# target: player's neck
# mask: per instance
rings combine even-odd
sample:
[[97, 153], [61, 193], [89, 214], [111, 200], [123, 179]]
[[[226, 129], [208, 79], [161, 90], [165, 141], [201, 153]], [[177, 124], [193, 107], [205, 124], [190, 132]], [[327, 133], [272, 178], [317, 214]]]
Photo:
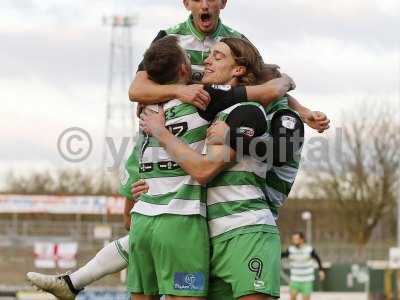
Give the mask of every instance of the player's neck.
[[176, 83], [177, 84], [181, 84], [185, 85], [189, 84], [189, 82], [187, 78], [185, 77], [186, 78], [181, 77], [181, 79], [180, 77]]
[[239, 83], [237, 78], [235, 77], [234, 77], [226, 83], [223, 85], [229, 85], [233, 87], [238, 86]]

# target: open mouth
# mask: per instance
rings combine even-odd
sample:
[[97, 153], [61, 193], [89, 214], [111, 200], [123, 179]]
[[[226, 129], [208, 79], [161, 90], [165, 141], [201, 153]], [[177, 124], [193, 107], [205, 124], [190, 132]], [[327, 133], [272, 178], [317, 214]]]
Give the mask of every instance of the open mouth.
[[204, 22], [210, 21], [211, 19], [211, 15], [208, 13], [204, 13], [200, 15], [201, 20]]
[[212, 23], [212, 18], [211, 14], [207, 13], [202, 13], [200, 16], [200, 18], [203, 24], [207, 26], [210, 26]]

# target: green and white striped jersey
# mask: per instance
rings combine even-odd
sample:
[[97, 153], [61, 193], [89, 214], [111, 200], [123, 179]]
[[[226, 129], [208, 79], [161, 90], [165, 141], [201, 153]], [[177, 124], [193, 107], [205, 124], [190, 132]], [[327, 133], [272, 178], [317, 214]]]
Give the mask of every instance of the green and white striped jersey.
[[311, 282], [315, 280], [314, 271], [314, 265], [312, 253], [313, 253], [313, 248], [308, 245], [304, 245], [300, 247], [290, 246], [288, 249], [289, 255], [288, 257], [290, 265], [290, 280], [296, 282]]
[[[158, 141], [152, 137], [143, 140], [139, 168], [140, 178], [145, 180], [149, 187], [149, 192], [141, 196], [132, 211], [141, 214], [151, 216], [166, 214], [189, 215], [199, 215], [206, 216], [206, 208], [205, 189], [181, 168], [160, 145]], [[197, 152], [201, 152], [204, 146], [204, 142], [208, 125], [207, 121], [200, 117], [195, 107], [189, 104], [183, 103], [179, 100], [171, 100], [162, 105], [165, 112], [166, 122], [166, 127], [183, 142]]]
[[[210, 235], [211, 238], [221, 238], [230, 237], [232, 232], [237, 232], [236, 229], [252, 226], [255, 231], [271, 230], [271, 227], [275, 229], [276, 227], [275, 219], [266, 200], [263, 190], [265, 183], [268, 164], [258, 160], [248, 155], [244, 155], [241, 160], [231, 167], [223, 171], [207, 185], [207, 213]], [[267, 120], [264, 109], [260, 104], [252, 102], [247, 102], [235, 105], [225, 110], [218, 114], [216, 119], [224, 121], [228, 118], [229, 114], [237, 107], [245, 105], [253, 105], [259, 108]], [[270, 138], [267, 132], [260, 138]]]
[[138, 162], [140, 153], [139, 144], [141, 144], [140, 139], [136, 144], [132, 152], [125, 163], [124, 168], [120, 173], [120, 184], [119, 193], [124, 197], [130, 200], [133, 200], [133, 196], [131, 191], [132, 185], [140, 179], [139, 172]]
[[278, 209], [287, 198], [298, 171], [301, 147], [292, 154], [293, 159], [280, 164], [276, 163], [269, 154], [275, 154], [269, 147], [274, 145], [273, 128], [282, 128], [275, 125], [278, 117], [278, 124], [283, 124], [283, 129], [294, 129], [291, 125], [300, 128], [299, 133], [303, 134], [304, 126], [297, 114], [289, 109], [287, 98], [280, 98], [265, 109], [259, 103], [247, 102], [235, 105], [223, 111], [216, 118], [225, 121], [231, 113], [240, 106], [251, 105], [258, 107], [262, 111], [266, 124], [265, 133], [257, 138], [258, 142], [263, 141], [267, 146], [267, 160], [245, 154], [240, 161], [230, 168], [223, 171], [208, 185], [207, 194], [207, 213], [211, 237], [221, 239], [240, 233], [244, 230], [248, 232], [253, 231], [261, 231], [278, 232], [275, 221]]
[[[203, 76], [204, 70], [203, 62], [208, 56], [212, 47], [223, 38], [230, 37], [245, 38], [243, 35], [223, 24], [220, 19], [216, 29], [212, 34], [208, 35], [198, 31], [194, 26], [192, 16], [190, 16], [186, 21], [178, 24], [166, 30], [160, 31], [154, 41], [168, 35], [172, 35], [177, 37], [179, 45], [184, 49], [185, 49], [190, 58], [192, 65], [192, 82], [200, 82]], [[143, 64], [141, 64], [138, 70], [143, 70]]]
[[[293, 185], [299, 169], [299, 165], [301, 157], [302, 146], [293, 154], [293, 159], [279, 166], [273, 165], [267, 170], [266, 179], [265, 191], [270, 207], [277, 219], [278, 216], [278, 210], [284, 203], [288, 197]], [[280, 99], [273, 102], [268, 106], [266, 108], [269, 131], [271, 127], [270, 124], [275, 114], [283, 110], [287, 111], [288, 110], [292, 111], [297, 114], [298, 113], [289, 108], [288, 100], [285, 96]], [[304, 127], [303, 122], [300, 126]]]

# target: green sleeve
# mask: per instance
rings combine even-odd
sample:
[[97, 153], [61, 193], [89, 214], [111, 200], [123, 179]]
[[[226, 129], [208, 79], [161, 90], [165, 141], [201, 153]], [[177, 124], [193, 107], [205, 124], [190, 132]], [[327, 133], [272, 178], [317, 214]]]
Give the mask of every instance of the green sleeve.
[[126, 162], [123, 174], [121, 177], [121, 184], [119, 190], [120, 195], [130, 200], [133, 200], [133, 197], [131, 191], [132, 184], [140, 180], [139, 171], [139, 155], [140, 143], [137, 143], [134, 148], [127, 161]]

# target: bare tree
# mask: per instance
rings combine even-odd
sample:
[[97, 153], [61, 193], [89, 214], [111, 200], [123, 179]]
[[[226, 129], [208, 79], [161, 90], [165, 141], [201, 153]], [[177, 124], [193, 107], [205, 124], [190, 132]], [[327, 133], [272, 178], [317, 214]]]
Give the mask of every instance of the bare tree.
[[364, 246], [368, 243], [374, 229], [385, 213], [394, 208], [399, 185], [400, 145], [399, 120], [394, 112], [383, 108], [366, 109], [364, 105], [364, 112], [358, 111], [356, 116], [345, 116], [342, 129], [343, 135], [341, 161], [327, 159], [317, 164], [318, 172], [309, 172], [308, 176], [309, 180], [308, 185], [312, 187], [312, 194], [317, 198], [334, 201], [336, 213], [341, 215], [340, 220], [344, 220], [349, 240], [358, 245], [360, 260], [364, 254]]
[[43, 171], [33, 171], [23, 175], [17, 175], [12, 172], [9, 173], [6, 180], [6, 184], [5, 193], [24, 194], [32, 194], [41, 195], [45, 194], [58, 195], [113, 195], [117, 194], [119, 185], [118, 174], [112, 173], [104, 173], [98, 170], [91, 170], [83, 171], [79, 169], [61, 169], [51, 172], [47, 170]]

